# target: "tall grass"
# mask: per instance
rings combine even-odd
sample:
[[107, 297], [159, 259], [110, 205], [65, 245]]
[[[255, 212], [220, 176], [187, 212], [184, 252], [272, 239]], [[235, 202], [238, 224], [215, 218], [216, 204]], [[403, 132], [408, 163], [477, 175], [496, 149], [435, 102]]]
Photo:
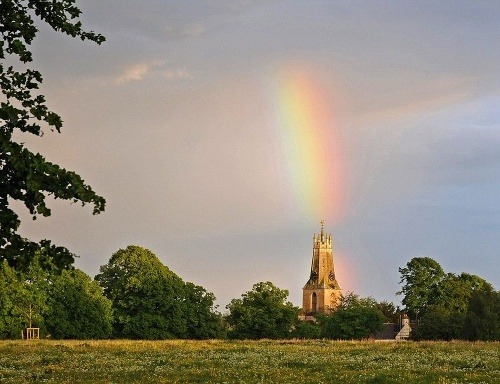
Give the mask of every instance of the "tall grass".
[[500, 383], [500, 343], [434, 342], [362, 342], [271, 340], [253, 341], [127, 341], [123, 340], [105, 341], [65, 341], [42, 340], [38, 341], [0, 341], [0, 383], [56, 382], [63, 383], [296, 383]]

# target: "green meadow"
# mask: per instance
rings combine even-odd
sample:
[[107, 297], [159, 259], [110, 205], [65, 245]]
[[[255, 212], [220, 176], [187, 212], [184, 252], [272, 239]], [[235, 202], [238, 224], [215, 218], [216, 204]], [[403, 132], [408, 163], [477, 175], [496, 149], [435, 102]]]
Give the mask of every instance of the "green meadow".
[[207, 341], [63, 341], [47, 340], [19, 341], [0, 341], [0, 383], [54, 382], [61, 383], [295, 383], [500, 383], [500, 342], [416, 342], [298, 341], [294, 340], [228, 341], [221, 340]]

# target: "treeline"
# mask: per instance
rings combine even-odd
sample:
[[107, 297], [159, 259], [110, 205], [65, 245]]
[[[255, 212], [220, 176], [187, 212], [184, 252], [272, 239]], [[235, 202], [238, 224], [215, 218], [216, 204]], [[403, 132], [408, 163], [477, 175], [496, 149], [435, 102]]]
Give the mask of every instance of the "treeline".
[[160, 339], [183, 338], [197, 339], [218, 338], [224, 336], [221, 316], [214, 309], [215, 296], [201, 287], [184, 281], [160, 262], [151, 251], [137, 246], [130, 246], [113, 254], [108, 263], [100, 268], [100, 273], [93, 279], [78, 269], [58, 269], [44, 262], [44, 269], [40, 264], [41, 257], [36, 256], [25, 271], [16, 271], [4, 261], [0, 266], [0, 338], [20, 338], [23, 330], [28, 326], [39, 327], [42, 336], [60, 339], [100, 339], [107, 338]]
[[323, 337], [339, 339], [365, 338], [380, 328], [383, 322], [387, 320], [382, 313], [387, 307], [370, 298], [364, 299], [352, 294], [343, 297], [341, 306], [331, 315], [318, 316], [318, 322], [311, 323], [298, 320], [300, 309], [288, 302], [288, 291], [280, 289], [269, 282], [261, 282], [254, 285], [252, 290], [231, 301], [226, 307], [228, 311], [224, 316], [214, 306], [215, 296], [200, 286], [184, 281], [167, 267], [149, 250], [136, 246], [130, 246], [113, 254], [108, 263], [100, 268], [100, 273], [93, 279], [79, 269], [59, 269], [40, 253], [33, 260], [26, 269], [21, 271], [13, 268], [5, 261], [0, 266], [0, 338], [20, 338], [24, 329], [29, 326], [40, 328], [41, 336], [62, 339], [93, 339], [116, 338], [141, 339], [201, 339], [224, 338], [250, 339], [271, 338], [314, 338]]
[[464, 272], [460, 274], [446, 273], [436, 261], [427, 257], [413, 258], [405, 267], [400, 269], [402, 289], [398, 294], [403, 295], [402, 303], [409, 314], [415, 321], [416, 325], [413, 330], [411, 337], [416, 340], [450, 340], [454, 339], [475, 340], [500, 340], [500, 292], [494, 290], [493, 286], [482, 278]]
[[362, 298], [352, 292], [342, 296], [339, 306], [329, 314], [317, 314], [314, 320], [301, 317], [300, 309], [288, 301], [288, 291], [280, 289], [270, 282], [260, 282], [226, 306], [227, 313], [221, 314], [214, 305], [215, 296], [200, 286], [184, 281], [167, 267], [149, 250], [136, 246], [130, 246], [113, 254], [94, 279], [78, 269], [60, 269], [50, 262], [50, 258], [40, 252], [24, 270], [15, 269], [4, 260], [0, 265], [0, 338], [9, 339], [20, 338], [24, 329], [29, 326], [40, 328], [41, 337], [61, 339], [97, 339], [116, 338], [139, 339], [212, 339], [216, 338], [249, 339], [323, 338], [334, 339], [367, 339], [382, 329], [385, 322], [397, 322], [403, 313], [408, 313], [413, 320], [412, 339], [435, 339], [500, 340], [500, 293], [493, 290], [491, 284], [476, 276], [463, 273], [459, 275], [445, 274], [437, 262], [428, 258], [413, 258], [404, 268], [400, 268], [404, 309], [399, 308], [387, 301], [379, 302], [370, 297]]

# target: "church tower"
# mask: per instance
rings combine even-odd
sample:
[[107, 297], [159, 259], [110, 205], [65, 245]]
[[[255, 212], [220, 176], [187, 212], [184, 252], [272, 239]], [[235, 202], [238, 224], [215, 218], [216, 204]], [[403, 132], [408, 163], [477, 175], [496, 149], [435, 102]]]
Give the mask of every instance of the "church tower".
[[321, 229], [320, 234], [314, 234], [313, 239], [313, 250], [311, 267], [309, 279], [303, 289], [303, 312], [306, 316], [318, 313], [327, 313], [339, 303], [341, 292], [340, 287], [336, 279], [334, 269], [332, 245], [332, 235], [324, 233], [324, 222], [321, 220]]

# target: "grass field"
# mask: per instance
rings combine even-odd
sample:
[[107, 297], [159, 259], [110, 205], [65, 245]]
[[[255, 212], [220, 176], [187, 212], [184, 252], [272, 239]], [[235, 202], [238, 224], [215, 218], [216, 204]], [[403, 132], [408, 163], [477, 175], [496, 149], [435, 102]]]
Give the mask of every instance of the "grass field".
[[500, 343], [432, 342], [368, 342], [302, 341], [67, 341], [42, 340], [38, 341], [20, 341], [0, 341], [0, 383], [58, 382], [65, 383], [308, 383], [500, 383]]

